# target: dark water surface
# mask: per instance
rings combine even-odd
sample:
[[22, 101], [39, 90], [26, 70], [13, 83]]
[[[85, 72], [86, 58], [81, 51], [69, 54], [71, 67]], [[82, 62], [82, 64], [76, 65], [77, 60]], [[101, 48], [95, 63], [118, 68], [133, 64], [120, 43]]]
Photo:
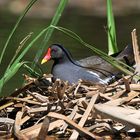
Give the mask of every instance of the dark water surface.
[[[82, 37], [84, 41], [95, 46], [96, 47], [106, 52], [107, 52], [107, 37], [105, 29], [106, 23], [106, 18], [104, 17], [82, 16], [69, 11], [65, 14], [64, 14], [59, 23], [59, 26], [62, 26], [69, 29], [73, 31]], [[16, 32], [9, 45], [1, 65], [1, 69], [0, 74], [2, 75], [5, 69], [15, 52], [16, 48], [17, 48], [19, 43], [28, 33], [32, 32], [34, 33], [31, 39], [32, 39], [43, 29], [49, 25], [50, 21], [49, 19], [41, 19], [29, 18], [25, 18], [20, 26]], [[135, 27], [137, 30], [138, 36], [140, 36], [140, 18], [140, 14], [134, 14], [126, 16], [118, 17], [115, 18], [116, 22], [117, 34], [118, 48], [119, 46], [120, 50], [126, 46], [127, 44], [131, 43], [131, 32]], [[57, 31], [55, 31], [49, 43], [50, 44], [54, 43], [58, 43], [62, 44], [67, 48], [69, 49], [75, 59], [79, 59], [93, 55], [93, 52], [87, 48], [78, 43], [74, 40], [68, 37], [62, 33]], [[7, 38], [17, 19], [17, 17], [13, 15], [2, 13], [0, 13], [0, 51], [1, 51]], [[21, 69], [16, 75], [15, 77], [10, 80], [4, 88], [5, 95], [6, 94], [7, 94], [14, 90], [17, 86], [17, 88], [21, 87], [21, 86], [23, 79], [22, 75], [23, 73], [27, 73], [25, 70]], [[36, 52], [39, 49], [41, 40], [40, 39], [33, 47], [23, 59], [25, 61], [30, 61], [32, 62]], [[43, 70], [43, 71], [48, 73], [50, 72], [51, 62], [45, 65], [41, 66], [39, 61], [38, 63]], [[46, 50], [47, 48], [49, 46], [46, 46]]]

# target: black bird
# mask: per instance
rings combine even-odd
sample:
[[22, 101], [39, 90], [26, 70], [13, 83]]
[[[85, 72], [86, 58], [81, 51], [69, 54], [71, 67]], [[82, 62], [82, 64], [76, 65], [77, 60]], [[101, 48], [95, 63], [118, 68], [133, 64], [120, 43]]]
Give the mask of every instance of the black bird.
[[[47, 53], [43, 59], [42, 60], [41, 65], [51, 59], [55, 61], [54, 62], [51, 73], [52, 73], [54, 78], [58, 78], [64, 81], [68, 81], [70, 84], [75, 83], [80, 79], [83, 79], [81, 80], [92, 82], [96, 84], [108, 84], [108, 83], [114, 74], [111, 73], [116, 73], [116, 74], [121, 71], [116, 69], [107, 62], [98, 56], [93, 56], [83, 59], [79, 61], [74, 61], [72, 58], [71, 54], [62, 46], [58, 44], [52, 44], [48, 49]], [[134, 59], [132, 59], [133, 57], [133, 51], [131, 46], [129, 47], [128, 47], [117, 56], [116, 59], [131, 63], [132, 63]], [[128, 61], [129, 59], [132, 61]]]

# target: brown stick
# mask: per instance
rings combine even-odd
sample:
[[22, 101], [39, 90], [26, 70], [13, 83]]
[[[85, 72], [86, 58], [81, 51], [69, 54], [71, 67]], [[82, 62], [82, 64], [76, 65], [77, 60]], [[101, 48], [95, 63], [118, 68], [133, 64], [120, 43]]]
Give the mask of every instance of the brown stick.
[[138, 72], [140, 75], [140, 59], [139, 48], [137, 39], [136, 30], [135, 28], [131, 33], [132, 37], [133, 48], [135, 61], [136, 63], [136, 68], [135, 72]]
[[84, 135], [91, 138], [92, 139], [93, 139], [102, 138], [97, 136], [96, 136], [90, 132], [83, 128], [78, 125], [67, 117], [61, 114], [55, 113], [56, 112], [51, 112], [46, 116], [51, 117], [61, 119], [65, 121], [72, 127], [76, 130], [82, 135]]
[[28, 140], [28, 139], [21, 131], [20, 133], [21, 125], [21, 119], [23, 114], [24, 113], [20, 111], [18, 112], [17, 112], [14, 126], [14, 133], [16, 137], [20, 140]]
[[[95, 94], [97, 95], [93, 95], [91, 99], [89, 104], [88, 105], [88, 106], [81, 119], [79, 123], [77, 124], [81, 127], [83, 127], [90, 113], [97, 98], [99, 94]], [[76, 130], [74, 130], [70, 138], [68, 139], [77, 139], [79, 134]]]
[[135, 129], [140, 130], [140, 119], [132, 117], [131, 114], [134, 113], [132, 114], [137, 113], [138, 113], [140, 112], [132, 109], [126, 109], [122, 107], [110, 106], [111, 105], [100, 104], [96, 104], [94, 107], [97, 113], [99, 113], [101, 116], [109, 118], [120, 122], [131, 128], [137, 128]]
[[50, 121], [48, 117], [44, 117], [46, 118], [44, 120], [41, 128], [37, 138], [39, 140], [45, 140], [48, 132]]

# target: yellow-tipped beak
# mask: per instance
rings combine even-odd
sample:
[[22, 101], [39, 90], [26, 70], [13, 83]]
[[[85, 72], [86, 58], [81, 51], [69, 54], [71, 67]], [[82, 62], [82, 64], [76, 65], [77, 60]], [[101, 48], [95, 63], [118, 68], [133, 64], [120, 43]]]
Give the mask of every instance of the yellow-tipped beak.
[[51, 49], [49, 47], [47, 53], [45, 56], [42, 60], [41, 63], [42, 64], [46, 63], [47, 61], [51, 59]]
[[47, 62], [49, 60], [45, 59], [42, 59], [41, 64], [43, 64]]

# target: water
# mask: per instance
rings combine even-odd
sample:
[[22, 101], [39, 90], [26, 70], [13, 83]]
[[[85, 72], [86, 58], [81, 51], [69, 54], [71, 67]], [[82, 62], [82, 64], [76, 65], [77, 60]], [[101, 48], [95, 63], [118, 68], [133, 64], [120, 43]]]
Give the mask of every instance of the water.
[[[107, 35], [105, 29], [106, 23], [106, 19], [105, 17], [87, 16], [83, 16], [76, 14], [73, 12], [66, 12], [68, 13], [64, 14], [59, 23], [59, 26], [62, 26], [69, 29], [73, 31], [82, 37], [82, 39], [88, 43], [93, 45], [98, 48], [106, 52], [107, 52]], [[36, 35], [43, 29], [49, 25], [50, 21], [49, 19], [41, 19], [25, 18], [24, 20], [16, 32], [9, 45], [9, 47], [6, 51], [3, 61], [1, 65], [1, 76], [8, 64], [14, 53], [19, 43], [28, 33], [32, 32], [34, 33], [32, 38], [31, 39]], [[115, 18], [116, 22], [117, 34], [118, 48], [119, 46], [120, 50], [128, 44], [131, 43], [131, 32], [135, 27], [137, 30], [139, 36], [140, 28], [140, 19], [138, 18], [140, 14], [134, 14], [126, 16], [118, 17]], [[67, 48], [69, 49], [75, 59], [80, 59], [88, 56], [93, 55], [93, 52], [87, 48], [86, 48], [74, 40], [68, 37], [62, 33], [57, 31], [55, 31], [49, 43], [50, 44], [54, 43], [58, 43], [62, 44]], [[2, 48], [8, 36], [16, 21], [17, 17], [12, 15], [1, 13], [0, 14], [0, 40], [1, 38], [0, 45], [0, 50], [2, 50]], [[16, 75], [15, 77], [10, 80], [4, 88], [4, 93], [7, 94], [11, 93], [17, 86], [17, 88], [21, 87], [21, 84], [23, 80], [22, 74], [27, 73], [25, 70], [21, 69]], [[38, 50], [40, 46], [41, 41], [40, 39], [33, 47], [23, 59], [23, 60], [28, 61], [33, 61], [33, 59], [37, 50]], [[49, 73], [51, 68], [51, 62], [45, 65], [41, 66], [39, 61], [38, 63], [39, 65], [43, 70], [43, 71]], [[49, 46], [46, 46], [46, 50], [47, 48]]]

